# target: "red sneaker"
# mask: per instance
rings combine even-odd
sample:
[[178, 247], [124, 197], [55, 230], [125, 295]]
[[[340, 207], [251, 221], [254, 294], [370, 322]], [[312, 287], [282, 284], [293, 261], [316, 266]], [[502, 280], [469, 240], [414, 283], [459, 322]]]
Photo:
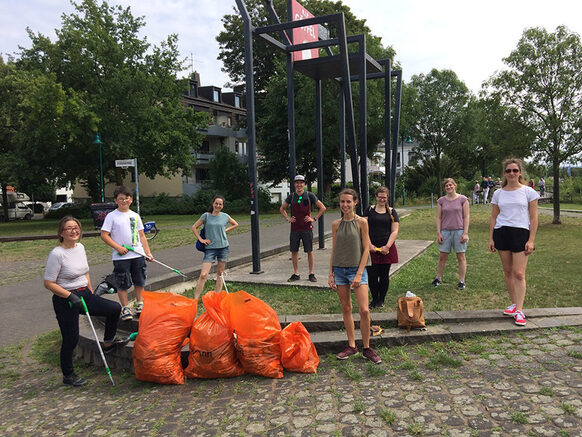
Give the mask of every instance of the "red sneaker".
[[376, 352], [371, 348], [364, 348], [363, 351], [363, 357], [369, 360], [373, 363], [375, 364], [379, 364], [383, 361], [382, 360]]
[[349, 357], [358, 353], [358, 351], [357, 347], [355, 347], [347, 346], [347, 347], [335, 357], [340, 360], [345, 360], [349, 358]]
[[503, 313], [505, 315], [510, 316], [514, 316], [516, 311], [516, 305], [514, 304], [512, 304], [506, 308]]
[[525, 316], [523, 312], [521, 311], [516, 311], [515, 313], [514, 320], [515, 324], [519, 326], [525, 326], [526, 324]]

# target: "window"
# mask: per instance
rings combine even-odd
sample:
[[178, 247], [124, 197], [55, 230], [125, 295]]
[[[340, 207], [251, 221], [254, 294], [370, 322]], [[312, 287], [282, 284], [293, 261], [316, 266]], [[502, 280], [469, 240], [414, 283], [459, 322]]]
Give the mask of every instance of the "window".
[[236, 154], [240, 154], [239, 149], [239, 143], [237, 142], [235, 142], [235, 152]]
[[195, 176], [196, 178], [196, 182], [200, 182], [209, 180], [209, 169], [203, 168], [198, 168], [197, 167]]
[[401, 162], [400, 151], [399, 153], [398, 151], [396, 160], [397, 166], [401, 166], [402, 163]]
[[220, 94], [219, 90], [214, 90], [213, 93], [213, 101], [216, 102], [220, 102]]
[[236, 95], [235, 96], [235, 101], [234, 99], [235, 104], [234, 105], [235, 107], [239, 107], [241, 106], [240, 103], [240, 97]]
[[200, 150], [201, 153], [206, 153], [206, 154], [210, 152], [210, 148], [209, 141], [205, 140], [202, 142], [202, 146]]

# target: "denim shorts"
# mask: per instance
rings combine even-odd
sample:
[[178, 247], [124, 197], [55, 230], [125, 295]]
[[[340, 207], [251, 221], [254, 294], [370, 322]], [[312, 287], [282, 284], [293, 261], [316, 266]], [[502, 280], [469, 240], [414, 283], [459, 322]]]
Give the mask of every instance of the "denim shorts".
[[213, 249], [206, 248], [204, 252], [203, 263], [212, 263], [216, 260], [220, 262], [228, 262], [229, 246], [223, 248]]
[[441, 230], [441, 234], [443, 235], [443, 243], [438, 244], [438, 251], [445, 253], [450, 253], [452, 248], [456, 253], [461, 253], [466, 252], [467, 248], [467, 242], [463, 243], [459, 242], [463, 233], [463, 229], [459, 229], [457, 230]]
[[113, 261], [114, 267], [114, 274], [119, 290], [128, 290], [132, 285], [140, 287], [144, 287], [146, 283], [147, 267], [145, 257], [139, 256], [141, 257]]
[[[334, 279], [335, 285], [351, 285], [359, 267], [339, 267], [333, 266]], [[368, 285], [368, 278], [366, 269], [364, 268], [361, 279], [361, 285]]]

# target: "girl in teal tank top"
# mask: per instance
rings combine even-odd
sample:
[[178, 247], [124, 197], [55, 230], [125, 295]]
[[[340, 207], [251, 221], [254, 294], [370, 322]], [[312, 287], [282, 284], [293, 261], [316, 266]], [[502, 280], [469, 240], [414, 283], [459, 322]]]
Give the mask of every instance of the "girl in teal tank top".
[[378, 365], [382, 360], [370, 346], [370, 315], [368, 303], [368, 289], [367, 274], [365, 269], [369, 254], [368, 248], [370, 243], [368, 231], [368, 223], [366, 219], [356, 215], [354, 209], [358, 202], [358, 194], [352, 189], [344, 189], [339, 194], [340, 208], [344, 216], [332, 223], [333, 244], [330, 262], [329, 287], [336, 290], [342, 307], [342, 314], [348, 340], [348, 346], [337, 355], [338, 359], [344, 360], [358, 353], [355, 338], [355, 327], [352, 312], [350, 289], [353, 288], [358, 305], [360, 318], [360, 326], [363, 348], [363, 356]]

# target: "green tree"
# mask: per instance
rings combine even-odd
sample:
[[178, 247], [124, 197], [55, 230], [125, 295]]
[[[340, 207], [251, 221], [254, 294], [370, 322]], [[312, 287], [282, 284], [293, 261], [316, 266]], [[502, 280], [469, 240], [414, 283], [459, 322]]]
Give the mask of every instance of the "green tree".
[[483, 94], [479, 97], [471, 97], [467, 108], [468, 112], [464, 129], [466, 141], [459, 142], [449, 151], [448, 155], [460, 164], [461, 174], [465, 179], [472, 179], [478, 170], [480, 176], [501, 176], [501, 161], [510, 155], [526, 157], [531, 154], [533, 134], [521, 120], [515, 108], [503, 105], [498, 97]]
[[441, 161], [443, 156], [467, 141], [468, 105], [470, 94], [466, 86], [453, 71], [432, 69], [429, 74], [419, 74], [412, 77], [407, 99], [410, 103], [410, 114], [406, 117], [410, 124], [410, 134], [420, 143], [416, 151], [423, 155], [434, 157], [439, 194], [442, 195], [442, 172]]
[[[79, 137], [86, 131], [94, 129], [96, 122], [94, 115], [87, 110], [83, 102], [75, 92], [66, 90], [57, 82], [54, 74], [20, 69], [13, 63], [4, 64], [0, 62], [0, 179], [4, 196], [8, 184], [15, 185], [19, 191], [24, 191], [39, 198], [46, 197], [48, 186], [63, 185], [70, 179], [70, 172], [75, 166], [75, 162], [72, 158], [76, 153]], [[5, 209], [8, 205], [5, 197], [2, 202]], [[4, 216], [8, 217], [6, 210]]]
[[80, 179], [84, 181], [92, 197], [96, 199], [99, 192], [99, 151], [93, 141], [98, 128], [103, 142], [103, 164], [105, 176], [117, 183], [121, 182], [122, 170], [114, 167], [114, 159], [139, 158], [140, 171], [150, 178], [159, 175], [167, 176], [190, 169], [193, 159], [191, 151], [201, 144], [202, 136], [197, 130], [205, 125], [206, 115], [184, 107], [182, 101], [183, 91], [176, 79], [176, 72], [183, 69], [177, 48], [177, 35], [171, 35], [159, 46], [152, 46], [138, 34], [145, 25], [143, 18], [135, 18], [128, 7], [110, 6], [105, 2], [99, 4], [94, 0], [85, 0], [74, 4], [76, 12], [70, 15], [63, 15], [62, 26], [54, 43], [44, 36], [29, 31], [32, 47], [21, 52], [20, 65], [32, 71], [53, 72], [65, 90], [74, 90], [88, 108], [98, 119], [98, 125], [91, 130], [84, 131], [77, 139], [78, 146], [70, 158], [76, 163], [67, 174], [71, 182]]
[[[257, 138], [257, 147], [260, 154], [259, 174], [262, 181], [277, 184], [287, 178], [289, 165], [287, 122], [286, 56], [256, 37], [253, 42], [255, 69], [254, 73], [256, 106]], [[314, 180], [316, 172], [314, 81], [295, 72], [296, 142], [297, 171], [307, 175], [309, 180]], [[331, 80], [322, 82], [322, 97], [324, 176], [324, 191], [328, 192], [332, 181], [337, 177], [340, 159], [339, 148], [339, 86]], [[244, 60], [244, 43], [243, 24], [240, 15], [236, 12], [222, 18], [224, 29], [217, 37], [221, 49], [219, 57], [224, 63], [223, 71], [228, 73], [233, 85], [241, 84], [245, 81]], [[360, 20], [341, 2], [324, 2], [316, 0], [306, 0], [301, 3], [316, 16], [344, 12], [347, 34], [365, 34], [367, 52], [375, 59], [394, 58], [393, 48], [383, 48], [380, 38], [372, 36], [364, 20]], [[383, 139], [384, 80], [374, 80], [367, 83], [368, 128], [367, 135], [369, 157], [373, 154], [374, 147]], [[245, 3], [254, 25], [272, 24], [262, 1], [252, 0]], [[286, 20], [286, 1], [276, 0], [273, 5], [282, 22]], [[357, 136], [359, 136], [358, 103], [358, 86], [353, 84], [353, 96]], [[330, 25], [330, 38], [335, 37], [335, 27]]]
[[230, 151], [225, 146], [216, 151], [213, 158], [209, 164], [209, 173], [212, 187], [219, 193], [225, 196], [228, 200], [248, 198], [248, 170], [247, 165], [239, 160], [237, 155]]
[[536, 160], [551, 162], [554, 181], [553, 187], [554, 213], [553, 223], [560, 224], [559, 173], [561, 164], [575, 159], [582, 151], [582, 47], [579, 35], [562, 26], [558, 26], [553, 34], [542, 28], [530, 28], [525, 30], [515, 49], [504, 61], [509, 68], [491, 78], [490, 83], [503, 102], [517, 111], [525, 125], [536, 134], [533, 142]]

